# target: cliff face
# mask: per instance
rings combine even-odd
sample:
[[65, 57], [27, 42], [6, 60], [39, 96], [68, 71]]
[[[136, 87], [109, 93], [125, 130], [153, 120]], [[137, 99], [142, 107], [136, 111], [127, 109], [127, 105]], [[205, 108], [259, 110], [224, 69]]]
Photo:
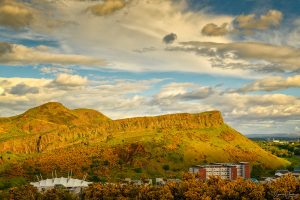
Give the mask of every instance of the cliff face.
[[106, 140], [108, 136], [112, 136], [121, 132], [143, 131], [156, 130], [185, 130], [199, 128], [214, 128], [218, 127], [224, 123], [220, 111], [214, 111], [195, 114], [189, 114], [185, 113], [179, 114], [172, 114], [153, 117], [140, 117], [116, 120], [112, 120], [97, 111], [86, 109], [80, 109], [72, 110], [65, 108], [61, 103], [48, 103], [38, 107], [33, 108], [18, 116], [7, 118], [2, 118], [0, 122], [0, 129], [2, 132], [0, 135], [0, 152], [10, 151], [18, 153], [31, 153], [44, 151], [71, 145], [80, 142], [83, 137], [85, 140], [92, 139], [96, 139], [100, 141]]
[[[112, 120], [97, 111], [86, 109], [79, 109], [71, 110], [58, 103], [49, 103], [29, 110], [18, 116], [6, 118], [0, 118], [0, 154], [3, 158], [18, 154], [29, 159], [17, 166], [19, 175], [34, 174], [33, 169], [47, 173], [51, 173], [54, 165], [65, 171], [72, 169], [83, 176], [83, 169], [96, 170], [92, 173], [103, 173], [112, 174], [120, 171], [125, 162], [127, 170], [143, 168], [147, 174], [161, 174], [165, 173], [161, 165], [166, 164], [170, 165], [175, 174], [180, 172], [195, 164], [213, 162], [235, 162], [242, 161], [257, 162], [269, 168], [279, 167], [288, 163], [266, 152], [247, 138], [224, 123], [221, 113], [217, 111], [213, 111], [195, 114], [180, 113], [151, 117], [140, 117], [116, 120]], [[11, 162], [14, 167], [15, 161], [2, 159], [0, 163]], [[11, 168], [12, 176], [17, 176], [15, 168]]]
[[114, 121], [114, 127], [110, 128], [121, 131], [139, 130], [152, 129], [182, 129], [205, 128], [209, 128], [218, 127], [224, 123], [221, 113], [218, 111], [213, 111], [197, 114], [190, 114], [186, 113], [165, 115], [153, 117], [143, 117], [124, 119]]

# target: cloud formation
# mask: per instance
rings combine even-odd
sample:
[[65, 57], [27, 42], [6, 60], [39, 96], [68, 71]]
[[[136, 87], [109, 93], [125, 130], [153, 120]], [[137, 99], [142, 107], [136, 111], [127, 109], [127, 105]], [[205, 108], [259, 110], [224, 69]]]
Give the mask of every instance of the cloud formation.
[[278, 27], [280, 24], [282, 20], [283, 15], [280, 11], [276, 10], [269, 10], [265, 15], [257, 16], [255, 14], [245, 15], [241, 15], [237, 17], [236, 18], [233, 22], [233, 23], [235, 26], [235, 28], [240, 29], [247, 31], [258, 30], [265, 30], [274, 27]]
[[245, 85], [245, 86], [235, 91], [240, 92], [244, 92], [263, 91], [270, 91], [281, 90], [291, 88], [300, 88], [300, 75], [296, 75], [294, 76], [288, 77], [286, 78], [278, 76], [269, 77], [259, 80], [253, 82]]
[[126, 1], [124, 0], [104, 0], [104, 2], [94, 5], [91, 6], [87, 8], [87, 11], [89, 11], [93, 14], [97, 16], [103, 16], [111, 14], [119, 10], [120, 10], [126, 6]]
[[213, 23], [210, 23], [206, 25], [202, 28], [202, 31], [201, 31], [203, 35], [210, 36], [223, 36], [227, 34], [229, 32], [228, 27], [228, 23], [224, 23], [220, 26], [217, 25]]
[[[100, 55], [107, 60], [110, 64], [111, 69], [126, 71], [142, 72], [149, 71], [180, 71], [230, 74], [234, 74], [236, 70], [229, 70], [225, 71], [217, 68], [211, 69], [208, 61], [197, 56], [180, 52], [170, 52], [164, 51], [166, 44], [162, 41], [163, 37], [173, 32], [183, 41], [191, 39], [200, 39], [204, 41], [208, 41], [212, 38], [204, 37], [199, 32], [199, 27], [202, 27], [207, 22], [212, 20], [219, 24], [232, 20], [232, 16], [214, 16], [212, 19], [203, 12], [197, 12], [189, 11], [183, 1], [157, 0], [144, 1], [138, 0], [128, 1], [126, 8], [119, 12], [101, 17], [92, 16], [82, 12], [83, 8], [99, 3], [101, 1], [67, 1], [68, 7], [62, 6], [55, 9], [59, 15], [66, 16], [65, 20], [70, 21], [75, 21], [77, 25], [66, 27], [62, 27], [60, 31], [55, 31], [53, 35], [58, 38], [63, 38], [62, 44], [68, 49], [75, 50], [75, 52], [92, 55]], [[228, 42], [228, 39], [219, 37], [216, 41], [223, 42]], [[136, 52], [142, 52], [137, 56]], [[185, 68], [181, 67], [184, 62]]]
[[[0, 86], [1, 90], [0, 99], [0, 112], [1, 116], [8, 116], [18, 114], [32, 107], [51, 101], [59, 101], [73, 108], [83, 107], [96, 109], [108, 115], [113, 118], [121, 118], [125, 117], [143, 115], [148, 112], [150, 114], [154, 112], [149, 108], [147, 106], [147, 99], [139, 94], [153, 87], [154, 84], [163, 81], [158, 79], [142, 80], [129, 80], [113, 79], [105, 77], [94, 80], [87, 81], [87, 78], [77, 75], [64, 74], [66, 75], [59, 75], [53, 79], [18, 78], [0, 78]], [[26, 88], [38, 88], [38, 92], [29, 92], [21, 94], [23, 92], [15, 93], [10, 93], [11, 90], [21, 84], [26, 85]]]
[[83, 77], [79, 75], [75, 75], [63, 73], [59, 73], [61, 74], [57, 74], [56, 78], [50, 83], [51, 86], [71, 88], [74, 87], [85, 86], [88, 82], [88, 81], [87, 77]]
[[33, 11], [31, 8], [27, 7], [23, 4], [15, 2], [12, 0], [3, 0], [1, 1], [0, 2], [0, 25], [16, 29], [22, 28], [30, 25], [34, 17]]
[[65, 73], [70, 74], [74, 72], [74, 70], [69, 68], [62, 67], [56, 66], [53, 66], [49, 67], [44, 67], [40, 68], [40, 72], [42, 72], [44, 74], [52, 74]]
[[244, 120], [251, 119], [272, 120], [270, 119], [277, 120], [281, 120], [286, 121], [299, 118], [300, 114], [300, 99], [296, 97], [282, 94], [273, 94], [251, 95], [246, 95], [235, 93], [231, 94], [229, 93], [221, 96], [217, 103], [221, 106], [222, 102], [226, 102], [226, 105], [222, 106], [228, 116], [232, 119], [237, 119], [242, 118]]
[[[269, 10], [266, 14], [258, 16], [256, 14], [242, 15], [236, 16], [231, 22], [227, 23], [223, 23], [223, 24], [219, 26], [214, 23], [210, 23], [205, 25], [202, 29], [202, 34], [208, 36], [222, 36], [226, 35], [230, 33], [237, 34], [235, 33], [242, 34], [251, 34], [255, 32], [256, 31], [261, 31], [273, 28], [279, 27], [281, 23], [283, 16], [283, 15], [280, 11], [276, 10]], [[231, 30], [229, 29], [229, 25], [230, 23]]]
[[18, 84], [12, 87], [9, 92], [11, 93], [9, 94], [12, 94], [20, 96], [28, 94], [35, 94], [39, 93], [39, 88], [37, 87], [32, 87], [27, 85], [23, 83], [19, 83], [21, 84]]
[[246, 42], [220, 43], [208, 42], [188, 41], [190, 42], [183, 42], [179, 43], [183, 46], [175, 47], [170, 47], [166, 50], [173, 51], [177, 51], [194, 52], [199, 55], [210, 57], [212, 62], [214, 66], [219, 67], [225, 68], [236, 67], [236, 65], [241, 68], [246, 67], [246, 69], [251, 69], [251, 64], [253, 70], [260, 70], [259, 67], [266, 68], [262, 70], [269, 71], [295, 71], [300, 70], [300, 50], [296, 48], [285, 46], [278, 46], [264, 43]]
[[0, 63], [7, 65], [22, 65], [20, 66], [29, 65], [51, 64], [66, 65], [86, 65], [97, 66], [106, 65], [106, 62], [103, 60], [94, 58], [87, 56], [67, 54], [63, 54], [52, 52], [51, 53], [51, 49], [45, 46], [29, 47], [22, 45], [17, 44], [13, 44], [2, 42], [0, 45]]
[[166, 34], [168, 35], [164, 36], [163, 41], [165, 44], [171, 44], [177, 39], [177, 35], [174, 33], [169, 33], [171, 34]]
[[185, 101], [193, 100], [197, 100], [204, 99], [208, 97], [214, 93], [213, 89], [209, 87], [203, 87], [196, 84], [188, 83], [178, 83], [174, 82], [166, 85], [161, 88], [160, 92], [155, 95], [156, 102], [166, 99], [170, 100], [173, 99]]

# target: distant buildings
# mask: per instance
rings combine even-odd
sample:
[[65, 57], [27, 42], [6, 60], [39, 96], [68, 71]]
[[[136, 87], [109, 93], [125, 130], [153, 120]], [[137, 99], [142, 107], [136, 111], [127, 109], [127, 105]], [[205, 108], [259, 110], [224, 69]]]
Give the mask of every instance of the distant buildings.
[[125, 178], [123, 182], [122, 183], [122, 184], [126, 184], [141, 185], [154, 185], [161, 186], [171, 182], [174, 183], [178, 183], [182, 180], [178, 179], [172, 179], [160, 178], [150, 179], [146, 179], [140, 180], [142, 179], [134, 180], [130, 179], [132, 178]]
[[66, 189], [70, 191], [75, 193], [79, 193], [81, 190], [82, 189], [87, 187], [93, 182], [89, 182], [82, 180], [70, 178], [66, 178], [62, 177], [61, 178], [57, 178], [47, 179], [41, 180], [37, 182], [31, 182], [30, 184], [37, 188], [39, 192], [40, 191], [43, 191], [56, 188], [61, 188]]
[[290, 173], [289, 170], [277, 170], [275, 173], [275, 177], [281, 177], [282, 176]]
[[294, 171], [284, 170], [286, 169], [281, 170], [277, 170], [275, 173], [275, 177], [278, 178], [276, 177], [281, 177], [285, 175], [290, 174], [294, 176], [295, 177], [300, 177], [300, 167], [296, 167], [295, 166]]
[[274, 143], [281, 144], [287, 144], [290, 142], [288, 141], [276, 139], [273, 138], [272, 142]]
[[199, 179], [205, 179], [203, 180], [209, 179], [210, 176], [218, 176], [224, 179], [234, 180], [238, 177], [248, 178], [252, 178], [250, 176], [251, 171], [250, 166], [248, 162], [241, 162], [239, 163], [214, 163], [206, 165], [197, 165], [190, 168], [189, 167], [189, 172], [197, 175]]

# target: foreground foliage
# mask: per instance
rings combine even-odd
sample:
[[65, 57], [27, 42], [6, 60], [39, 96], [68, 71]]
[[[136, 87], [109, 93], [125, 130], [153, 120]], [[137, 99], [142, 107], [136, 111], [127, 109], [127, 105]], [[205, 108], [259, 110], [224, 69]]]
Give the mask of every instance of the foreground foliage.
[[111, 184], [94, 184], [87, 188], [81, 196], [75, 196], [63, 190], [50, 190], [40, 194], [33, 186], [25, 186], [17, 188], [13, 188], [6, 194], [1, 194], [0, 199], [21, 200], [33, 200], [56, 199], [81, 199], [80, 198], [87, 200], [122, 199], [158, 200], [174, 200], [172, 199], [193, 200], [227, 199], [234, 200], [245, 200], [249, 199], [253, 200], [268, 199], [300, 199], [300, 180], [290, 175], [285, 176], [272, 182], [261, 184], [255, 183], [249, 180], [240, 179], [233, 181], [224, 180], [214, 177], [207, 181], [202, 181], [195, 179], [191, 174], [186, 174], [180, 183], [171, 182], [163, 186], [149, 186], [145, 185], [141, 186], [133, 185]]

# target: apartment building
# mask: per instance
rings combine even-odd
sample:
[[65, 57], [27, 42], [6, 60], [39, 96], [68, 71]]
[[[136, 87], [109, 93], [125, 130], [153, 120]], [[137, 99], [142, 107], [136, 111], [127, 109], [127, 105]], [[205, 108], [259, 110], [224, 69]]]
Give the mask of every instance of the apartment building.
[[198, 178], [206, 180], [207, 179], [211, 176], [218, 176], [222, 178], [223, 179], [235, 180], [237, 177], [250, 178], [250, 172], [251, 174], [250, 166], [248, 162], [241, 162], [237, 163], [213, 163], [206, 165], [197, 165], [190, 168], [189, 167], [189, 172], [197, 175]]

